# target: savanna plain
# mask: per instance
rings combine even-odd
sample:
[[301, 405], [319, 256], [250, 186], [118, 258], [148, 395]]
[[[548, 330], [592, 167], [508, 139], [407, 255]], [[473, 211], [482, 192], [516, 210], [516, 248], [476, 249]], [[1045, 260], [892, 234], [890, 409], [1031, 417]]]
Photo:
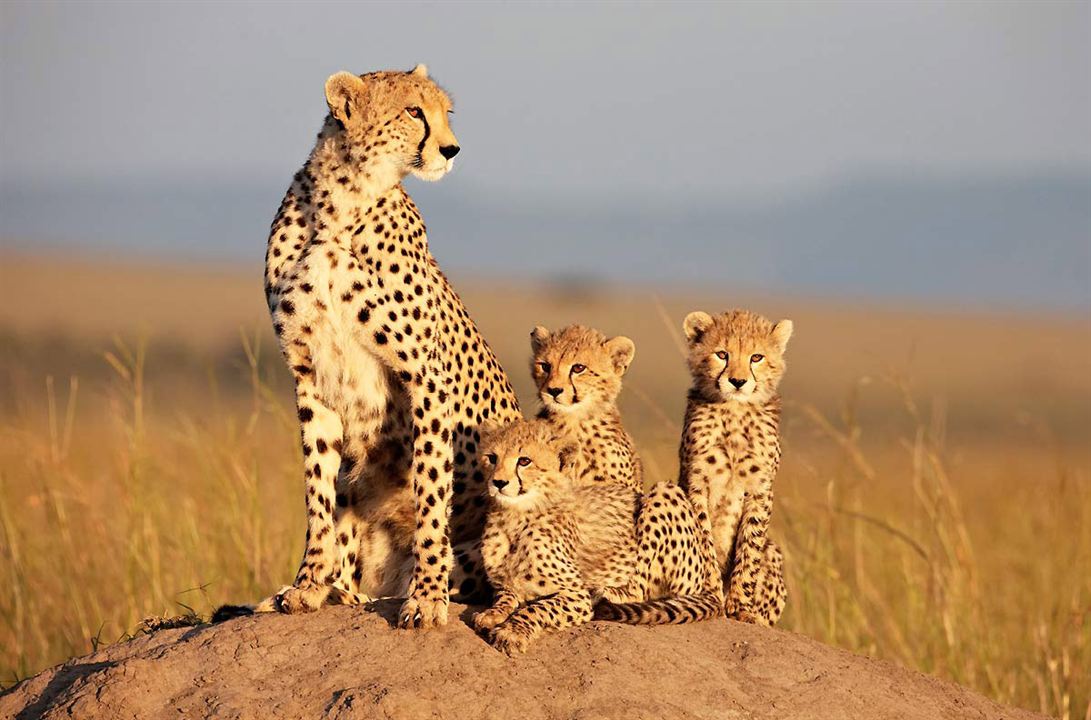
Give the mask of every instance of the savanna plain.
[[[643, 455], [648, 481], [673, 478], [687, 380], [678, 328], [687, 310], [743, 307], [796, 322], [785, 383], [784, 460], [777, 482], [773, 536], [785, 547], [790, 597], [782, 628], [957, 681], [1000, 701], [1067, 719], [1091, 716], [1091, 323], [1077, 315], [964, 312], [734, 293], [731, 289], [692, 290], [537, 283], [457, 275], [452, 279], [511, 377], [527, 412], [535, 407], [527, 366], [530, 328], [580, 322], [633, 338], [638, 349], [621, 400], [623, 416]], [[263, 303], [260, 267], [135, 263], [45, 253], [0, 253], [0, 675], [4, 688], [54, 663], [137, 633], [144, 617], [207, 614], [219, 603], [256, 600], [292, 578], [304, 544], [301, 457], [290, 381], [276, 349]]]

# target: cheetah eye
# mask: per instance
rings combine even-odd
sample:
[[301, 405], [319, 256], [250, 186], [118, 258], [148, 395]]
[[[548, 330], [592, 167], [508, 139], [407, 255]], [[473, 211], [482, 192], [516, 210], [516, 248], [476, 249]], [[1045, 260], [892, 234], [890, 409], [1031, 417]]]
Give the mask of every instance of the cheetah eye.
[[586, 366], [582, 364], [577, 364], [572, 365], [572, 372], [576, 374], [581, 374], [586, 370]]
[[523, 467], [529, 466], [531, 463], [530, 457], [522, 456], [517, 461], [518, 466]]
[[489, 453], [484, 456], [486, 461], [492, 465], [496, 465], [498, 460], [497, 454], [493, 453]]
[[422, 116], [422, 111], [419, 107], [413, 106], [415, 107], [408, 107], [404, 110], [412, 117], [419, 120]]
[[719, 351], [714, 354], [720, 359], [725, 362], [727, 361], [729, 356], [728, 352], [724, 351]]
[[764, 359], [764, 355], [760, 354], [753, 354], [750, 359], [752, 363], [761, 363]]
[[538, 362], [538, 368], [544, 373], [548, 374], [551, 369], [551, 364], [547, 362]]

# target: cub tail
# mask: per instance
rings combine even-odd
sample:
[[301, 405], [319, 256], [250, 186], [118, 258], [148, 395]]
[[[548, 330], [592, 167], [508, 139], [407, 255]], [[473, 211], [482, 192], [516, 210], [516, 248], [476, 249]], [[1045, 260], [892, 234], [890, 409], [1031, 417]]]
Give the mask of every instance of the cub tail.
[[648, 625], [677, 624], [695, 622], [724, 615], [723, 600], [714, 593], [702, 593], [695, 595], [674, 597], [634, 603], [614, 603], [607, 601], [601, 601], [594, 607], [594, 619], [618, 622], [627, 624]]

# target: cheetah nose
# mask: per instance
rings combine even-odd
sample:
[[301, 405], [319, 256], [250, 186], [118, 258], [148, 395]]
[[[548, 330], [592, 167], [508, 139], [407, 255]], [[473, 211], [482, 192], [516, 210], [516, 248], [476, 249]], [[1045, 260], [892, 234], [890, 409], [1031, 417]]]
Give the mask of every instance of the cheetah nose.
[[550, 387], [545, 391], [555, 399], [557, 399], [563, 392], [562, 388]]
[[459, 145], [449, 145], [440, 147], [440, 153], [447, 159], [451, 159], [459, 153], [460, 149]]
[[737, 389], [741, 389], [745, 385], [747, 381], [746, 379], [733, 378], [729, 378], [729, 382]]
[[500, 490], [501, 490], [509, 484], [509, 480], [498, 479], [494, 479], [492, 482], [493, 486]]

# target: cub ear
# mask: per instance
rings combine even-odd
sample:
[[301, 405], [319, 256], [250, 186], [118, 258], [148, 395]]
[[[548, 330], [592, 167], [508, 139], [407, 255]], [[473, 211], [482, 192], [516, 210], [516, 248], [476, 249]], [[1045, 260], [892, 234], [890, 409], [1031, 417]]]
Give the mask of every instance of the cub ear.
[[683, 322], [683, 330], [690, 344], [698, 342], [703, 335], [713, 323], [713, 318], [707, 313], [700, 311], [695, 311], [688, 314]]
[[535, 353], [539, 352], [549, 338], [551, 332], [543, 326], [536, 326], [530, 333], [532, 351]]
[[620, 376], [624, 375], [632, 361], [635, 354], [635, 343], [630, 339], [623, 336], [619, 336], [609, 340], [604, 344], [610, 356], [616, 373]]
[[480, 439], [480, 445], [491, 444], [496, 438], [505, 426], [501, 423], [494, 419], [490, 418], [484, 420], [479, 424], [477, 429]]
[[775, 324], [772, 331], [772, 336], [783, 353], [793, 332], [793, 322], [787, 319], [783, 319]]
[[428, 70], [427, 66], [423, 63], [418, 63], [410, 72], [410, 74], [420, 77], [424, 78], [428, 78]]
[[365, 84], [361, 78], [351, 73], [342, 71], [331, 75], [327, 80], [325, 86], [325, 93], [328, 106], [332, 115], [343, 124], [350, 120], [354, 114], [358, 112], [361, 107], [365, 88]]

